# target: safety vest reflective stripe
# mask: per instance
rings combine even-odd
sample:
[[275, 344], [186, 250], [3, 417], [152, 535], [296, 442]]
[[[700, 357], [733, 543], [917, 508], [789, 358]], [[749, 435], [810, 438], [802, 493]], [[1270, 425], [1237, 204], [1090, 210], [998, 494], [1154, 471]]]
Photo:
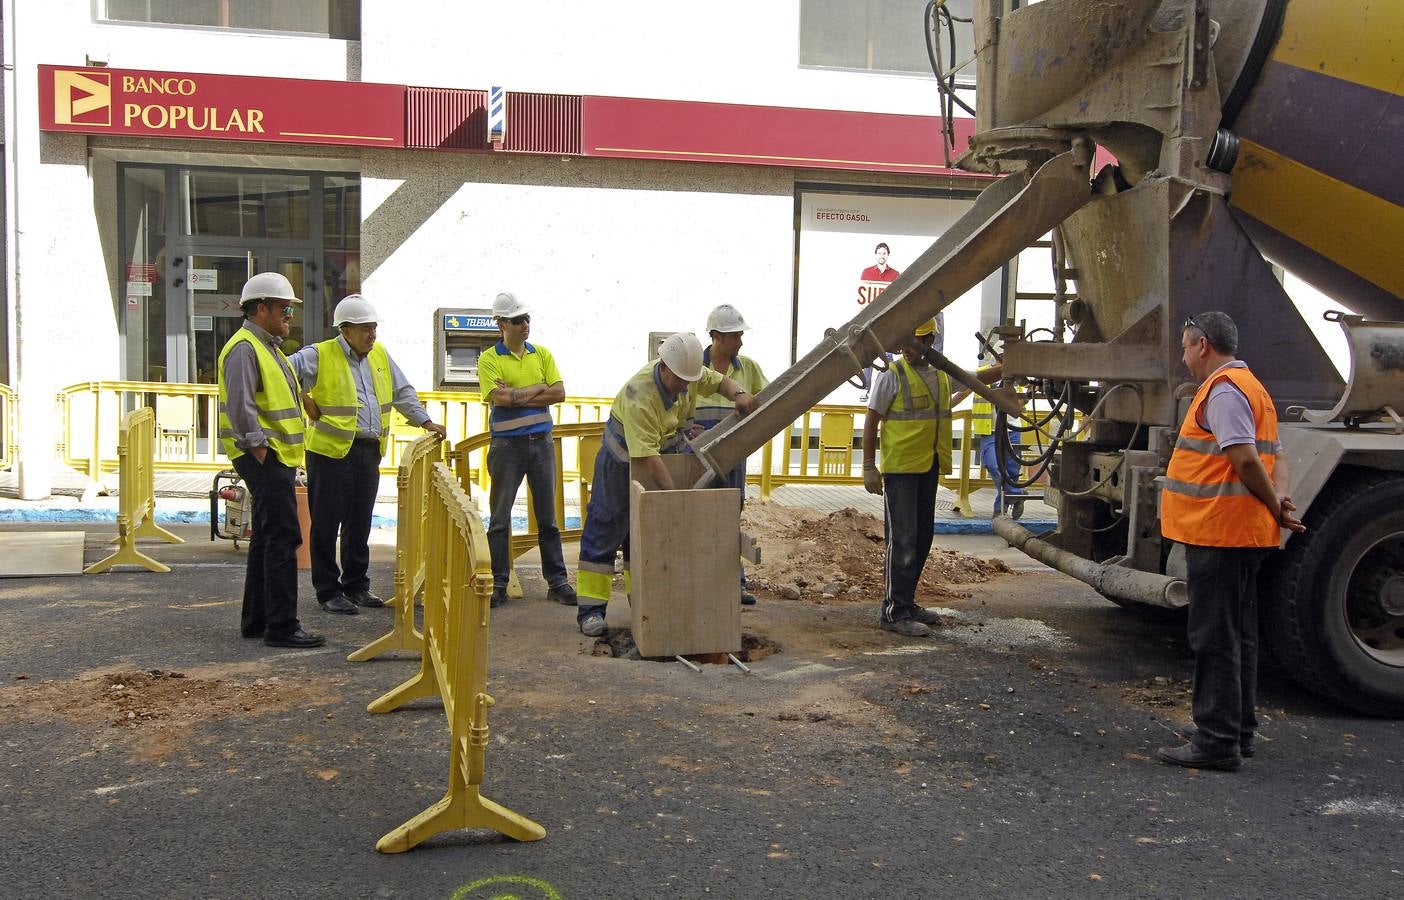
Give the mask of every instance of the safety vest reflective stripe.
[[603, 445], [616, 460], [627, 464], [630, 458], [623, 432], [623, 425], [619, 420], [611, 416], [604, 431], [603, 438]]
[[1218, 547], [1274, 547], [1280, 544], [1280, 528], [1270, 509], [1250, 492], [1219, 445], [1211, 431], [1199, 424], [1200, 413], [1214, 385], [1227, 380], [1246, 396], [1255, 421], [1255, 444], [1268, 477], [1272, 478], [1280, 448], [1276, 412], [1270, 395], [1246, 367], [1234, 367], [1222, 369], [1200, 386], [1182, 422], [1160, 496], [1162, 533], [1165, 538], [1192, 545]]
[[245, 455], [246, 451], [238, 447], [236, 442], [244, 435], [235, 432], [229, 416], [227, 386], [223, 377], [225, 360], [232, 349], [240, 343], [248, 343], [253, 349], [259, 373], [260, 389], [254, 396], [256, 418], [270, 448], [284, 464], [290, 467], [302, 466], [304, 459], [304, 426], [297, 396], [299, 390], [288, 383], [288, 374], [292, 373], [293, 385], [297, 384], [295, 375], [280, 350], [269, 350], [249, 329], [240, 327], [225, 344], [218, 357], [218, 432], [224, 452], [231, 461]]
[[[1184, 437], [1179, 437], [1175, 444], [1175, 449], [1181, 449], [1214, 456], [1225, 456], [1224, 450], [1213, 440], [1206, 440]], [[1254, 443], [1260, 455], [1280, 455], [1282, 448], [1280, 441], [1271, 441], [1259, 440]]]
[[[360, 431], [358, 423], [360, 400], [351, 361], [337, 338], [317, 343], [318, 363], [317, 383], [309, 392], [319, 411], [319, 418], [312, 421], [307, 444], [310, 451], [332, 458], [345, 458]], [[388, 354], [380, 343], [376, 343], [365, 357], [370, 370], [375, 399], [372, 408], [378, 410], [380, 451], [384, 455], [388, 441], [393, 382]]]
[[891, 408], [884, 414], [880, 466], [882, 473], [922, 473], [930, 470], [938, 462], [944, 472], [950, 466], [951, 427], [949, 412], [949, 383], [944, 373], [937, 373], [938, 392], [944, 396], [933, 397], [924, 380], [903, 358], [891, 362], [889, 371], [897, 380], [898, 391]]
[[972, 404], [972, 435], [983, 437], [993, 433], [994, 415], [993, 405], [988, 401], [984, 400], [977, 395]]
[[612, 575], [614, 571], [613, 566], [604, 564], [590, 562], [582, 560], [578, 562], [577, 569], [581, 572], [587, 572], [602, 573]]
[[1164, 482], [1164, 489], [1175, 493], [1197, 498], [1221, 497], [1250, 495], [1251, 491], [1242, 482], [1222, 482], [1214, 484], [1196, 484], [1167, 478]]
[[490, 424], [492, 433], [499, 436], [506, 435], [543, 423], [550, 423], [552, 419], [550, 412], [546, 409], [523, 411], [523, 414], [504, 418], [498, 411], [503, 407], [494, 407]]

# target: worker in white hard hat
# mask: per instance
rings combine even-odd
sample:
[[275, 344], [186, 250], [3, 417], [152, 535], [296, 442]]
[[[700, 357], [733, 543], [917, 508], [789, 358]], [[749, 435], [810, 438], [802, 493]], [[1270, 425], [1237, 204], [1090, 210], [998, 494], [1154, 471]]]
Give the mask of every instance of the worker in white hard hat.
[[[311, 575], [318, 602], [325, 611], [347, 615], [356, 614], [359, 607], [383, 607], [384, 601], [370, 590], [368, 541], [380, 478], [379, 468], [389, 440], [391, 411], [396, 410], [410, 423], [444, 438], [445, 427], [432, 421], [414, 390], [377, 338], [378, 315], [370, 302], [358, 293], [343, 298], [335, 308], [333, 322], [340, 335], [303, 348], [289, 358], [301, 382], [309, 421], [306, 436], [306, 462], [311, 523], [310, 536]], [[336, 558], [339, 536], [340, 564]]]
[[[703, 352], [704, 365], [727, 376], [738, 384], [747, 394], [754, 396], [768, 384], [768, 380], [757, 363], [752, 358], [740, 355], [744, 334], [749, 328], [738, 309], [731, 304], [721, 304], [714, 308], [708, 316], [705, 326], [712, 342]], [[696, 400], [695, 422], [704, 431], [717, 425], [734, 411], [736, 405], [718, 392], [700, 395]], [[739, 489], [744, 503], [746, 468], [744, 461], [727, 474], [721, 486]], [[757, 599], [747, 588], [743, 566], [740, 597], [742, 605], [754, 605]]]
[[302, 629], [298, 616], [296, 551], [302, 541], [294, 490], [296, 470], [304, 462], [304, 424], [299, 406], [300, 384], [281, 348], [299, 300], [286, 276], [273, 272], [256, 274], [245, 283], [240, 299], [245, 321], [224, 346], [218, 357], [219, 435], [223, 449], [250, 492], [253, 500], [253, 534], [248, 549], [240, 631], [245, 638], [262, 638], [268, 646], [304, 648], [321, 646], [325, 638]]
[[569, 582], [555, 509], [555, 454], [550, 406], [565, 399], [565, 387], [552, 354], [542, 345], [527, 341], [531, 331], [531, 312], [527, 304], [510, 291], [496, 295], [492, 309], [502, 340], [481, 354], [477, 363], [483, 401], [490, 405], [489, 422], [491, 438], [488, 454], [490, 520], [487, 535], [493, 571], [492, 607], [505, 604], [513, 562], [511, 547], [512, 510], [523, 479], [528, 484], [537, 527], [542, 576], [546, 583], [548, 600], [574, 607], [577, 593]]
[[606, 605], [610, 599], [616, 553], [623, 548], [626, 593], [632, 588], [629, 567], [629, 490], [631, 461], [642, 466], [656, 485], [667, 490], [675, 487], [660, 455], [665, 445], [675, 440], [681, 427], [693, 419], [697, 395], [718, 393], [735, 404], [736, 411], [743, 416], [755, 410], [755, 400], [738, 382], [704, 365], [702, 344], [692, 333], [675, 333], [660, 344], [657, 359], [648, 363], [627, 381], [614, 400], [596, 462], [581, 540], [577, 577], [578, 604], [577, 621], [583, 634], [594, 637], [604, 635]]

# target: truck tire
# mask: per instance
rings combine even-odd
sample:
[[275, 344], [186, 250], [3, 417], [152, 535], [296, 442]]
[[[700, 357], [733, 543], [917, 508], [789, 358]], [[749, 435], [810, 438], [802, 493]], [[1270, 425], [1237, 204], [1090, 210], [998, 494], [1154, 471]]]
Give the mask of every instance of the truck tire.
[[1260, 597], [1265, 637], [1275, 657], [1302, 686], [1367, 715], [1404, 717], [1404, 476], [1376, 471], [1342, 469], [1313, 504], [1306, 517], [1307, 533], [1293, 537], [1284, 552], [1269, 560], [1260, 579]]

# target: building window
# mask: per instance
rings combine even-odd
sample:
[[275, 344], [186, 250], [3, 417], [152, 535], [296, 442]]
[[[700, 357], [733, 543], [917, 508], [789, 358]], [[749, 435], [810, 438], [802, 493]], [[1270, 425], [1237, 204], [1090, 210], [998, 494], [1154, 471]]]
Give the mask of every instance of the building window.
[[[932, 69], [923, 32], [926, 0], [800, 0], [800, 65], [868, 71], [932, 75]], [[968, 22], [955, 22], [956, 54], [952, 60], [949, 34], [941, 28], [942, 69], [949, 72], [954, 65], [969, 59], [973, 52], [973, 29]], [[945, 5], [955, 18], [970, 19], [974, 0], [947, 0]], [[960, 72], [960, 79], [974, 82], [973, 66], [968, 66]]]
[[244, 30], [310, 34], [348, 40], [360, 40], [360, 0], [98, 0], [99, 19], [103, 21], [177, 25]]

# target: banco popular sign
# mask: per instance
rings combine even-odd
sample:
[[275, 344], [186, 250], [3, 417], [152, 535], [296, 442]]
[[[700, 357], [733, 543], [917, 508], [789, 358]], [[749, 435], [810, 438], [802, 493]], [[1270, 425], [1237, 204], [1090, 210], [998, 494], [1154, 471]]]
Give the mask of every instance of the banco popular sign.
[[40, 65], [40, 130], [135, 136], [396, 147], [405, 147], [405, 86], [398, 85], [94, 68], [77, 69]]

